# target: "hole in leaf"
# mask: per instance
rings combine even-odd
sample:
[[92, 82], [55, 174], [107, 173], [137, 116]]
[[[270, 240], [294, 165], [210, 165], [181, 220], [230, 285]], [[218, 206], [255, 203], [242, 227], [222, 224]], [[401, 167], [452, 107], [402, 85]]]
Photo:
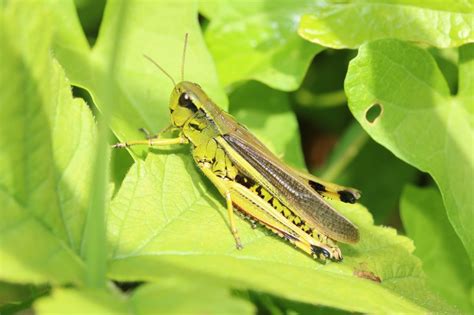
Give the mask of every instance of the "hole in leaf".
[[367, 110], [365, 115], [366, 119], [369, 123], [373, 123], [382, 115], [383, 109], [381, 105], [377, 103], [375, 103]]

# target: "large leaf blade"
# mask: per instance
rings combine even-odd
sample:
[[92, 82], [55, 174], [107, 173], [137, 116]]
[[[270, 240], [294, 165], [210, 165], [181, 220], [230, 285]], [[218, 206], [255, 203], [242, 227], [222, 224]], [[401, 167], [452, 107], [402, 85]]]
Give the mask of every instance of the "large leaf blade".
[[[209, 188], [190, 160], [183, 155], [161, 152], [163, 154], [150, 154], [145, 162], [138, 161], [131, 169], [112, 204], [108, 219], [108, 233], [112, 251], [110, 255], [110, 277], [122, 281], [153, 280], [162, 279], [172, 272], [190, 272], [227, 282], [234, 287], [264, 291], [294, 300], [363, 312], [382, 312], [386, 311], [415, 312], [449, 310], [427, 290], [419, 261], [409, 253], [414, 249], [411, 240], [397, 235], [393, 229], [374, 227], [371, 217], [363, 207], [335, 204], [344, 214], [360, 227], [362, 241], [356, 246], [341, 246], [346, 258], [343, 263], [320, 264], [262, 229], [253, 230], [246, 221], [238, 220], [237, 224], [244, 247], [242, 251], [236, 250], [233, 238], [226, 224], [227, 218], [225, 208], [215, 189]], [[381, 284], [353, 275], [362, 269], [383, 279]]]
[[104, 290], [82, 290], [60, 289], [53, 291], [52, 296], [42, 299], [35, 303], [35, 310], [40, 314], [72, 313], [91, 314], [112, 314], [116, 315], [123, 314], [192, 314], [254, 314], [254, 308], [252, 304], [244, 300], [232, 296], [228, 288], [208, 282], [205, 287], [182, 278], [174, 278], [161, 281], [157, 284], [149, 284], [139, 287], [129, 296], [121, 295], [115, 292], [108, 292]]
[[454, 1], [430, 2], [414, 0], [402, 1], [350, 1], [342, 3], [330, 1], [321, 4], [310, 13], [303, 15], [298, 31], [300, 35], [308, 40], [321, 45], [334, 48], [356, 48], [365, 43], [376, 40], [388, 38], [419, 42], [442, 48], [457, 47], [474, 40], [474, 34], [472, 29], [474, 18], [472, 2]]
[[[474, 210], [472, 190], [474, 186], [474, 157], [472, 153], [474, 134], [471, 125], [472, 117], [469, 111], [470, 103], [463, 97], [456, 98], [451, 96], [446, 82], [431, 55], [422, 49], [403, 42], [392, 40], [382, 40], [365, 45], [360, 49], [358, 57], [351, 62], [345, 86], [350, 108], [355, 117], [372, 138], [386, 147], [401, 159], [430, 174], [439, 186], [450, 221], [466, 247], [472, 262], [474, 253], [474, 244], [472, 236], [473, 226], [472, 214]], [[369, 109], [379, 107], [383, 110], [374, 122], [370, 122], [366, 116]], [[460, 96], [469, 92], [459, 90]]]
[[273, 88], [286, 91], [294, 90], [298, 88], [314, 55], [322, 51], [323, 47], [316, 45], [312, 45], [299, 37], [296, 32], [301, 15], [308, 11], [314, 6], [312, 1], [294, 1], [290, 2], [257, 0], [241, 2], [237, 1], [205, 2], [201, 4], [201, 9], [210, 16], [211, 21], [206, 31], [206, 41], [215, 60], [220, 80], [224, 86], [230, 86], [239, 82], [252, 79], [260, 81]]
[[[51, 11], [39, 8], [33, 16], [25, 10], [22, 3], [16, 3], [7, 6], [1, 13], [2, 35], [1, 59], [5, 61], [0, 77], [1, 86], [0, 95], [2, 110], [0, 116], [1, 170], [1, 203], [6, 208], [1, 212], [0, 253], [2, 264], [0, 276], [7, 281], [69, 283], [82, 283], [84, 267], [80, 257], [81, 243], [89, 192], [89, 182], [92, 171], [90, 167], [96, 130], [90, 110], [82, 101], [72, 98], [69, 84], [60, 66], [50, 55], [49, 47], [52, 37]], [[35, 29], [43, 29], [42, 35], [37, 35]]]

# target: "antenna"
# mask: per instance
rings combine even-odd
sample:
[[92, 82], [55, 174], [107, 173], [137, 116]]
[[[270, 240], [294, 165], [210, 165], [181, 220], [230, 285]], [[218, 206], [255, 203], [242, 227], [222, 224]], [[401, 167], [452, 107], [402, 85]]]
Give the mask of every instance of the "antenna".
[[184, 72], [185, 58], [187, 46], [188, 40], [188, 33], [185, 34], [184, 45], [182, 57], [181, 74], [181, 81], [184, 81]]
[[170, 74], [163, 69], [159, 64], [150, 57], [144, 54], [143, 56], [156, 66], [158, 68], [172, 81], [174, 88], [176, 88], [176, 85], [175, 81]]

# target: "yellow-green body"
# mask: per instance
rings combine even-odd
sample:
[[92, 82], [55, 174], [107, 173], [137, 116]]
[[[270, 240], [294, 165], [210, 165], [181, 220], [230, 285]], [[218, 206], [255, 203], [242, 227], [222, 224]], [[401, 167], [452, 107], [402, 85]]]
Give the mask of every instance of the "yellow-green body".
[[354, 189], [324, 182], [317, 178], [293, 169], [283, 163], [244, 127], [230, 115], [222, 110], [212, 102], [199, 85], [191, 82], [183, 81], [175, 85], [170, 98], [171, 123], [173, 128], [179, 130], [179, 136], [174, 139], [162, 139], [158, 138], [120, 144], [116, 146], [127, 146], [137, 144], [160, 145], [177, 143], [190, 143], [193, 158], [197, 165], [218, 189], [221, 194], [226, 198], [231, 228], [238, 248], [242, 248], [234, 220], [233, 211], [239, 211], [253, 222], [257, 222], [289, 241], [305, 252], [321, 260], [331, 259], [337, 261], [342, 259], [341, 252], [335, 241], [354, 243], [358, 241], [359, 236], [357, 228], [325, 202], [321, 196], [340, 199], [352, 203], [361, 195]]

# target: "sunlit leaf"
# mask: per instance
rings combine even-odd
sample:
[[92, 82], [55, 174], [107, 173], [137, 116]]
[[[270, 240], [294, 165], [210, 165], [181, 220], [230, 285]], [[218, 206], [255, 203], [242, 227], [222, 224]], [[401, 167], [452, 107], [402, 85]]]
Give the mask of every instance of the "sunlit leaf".
[[158, 284], [153, 284], [141, 286], [130, 296], [123, 296], [116, 293], [109, 293], [105, 291], [56, 289], [51, 296], [40, 300], [35, 305], [35, 309], [39, 315], [72, 313], [79, 314], [131, 314], [135, 315], [148, 314], [254, 314], [253, 305], [246, 301], [232, 296], [229, 289], [208, 282], [205, 286], [182, 278], [176, 278], [163, 281]]
[[33, 15], [20, 4], [12, 5], [1, 11], [0, 20], [2, 70], [0, 74], [0, 122], [0, 203], [3, 209], [0, 213], [0, 277], [8, 281], [19, 282], [82, 283], [84, 267], [80, 258], [82, 237], [89, 193], [96, 129], [90, 110], [82, 100], [72, 98], [69, 83], [65, 77], [62, 69], [51, 56], [49, 48], [53, 26], [50, 20], [50, 11], [40, 9]]
[[205, 12], [215, 11], [210, 15], [211, 21], [206, 31], [206, 41], [215, 60], [220, 80], [225, 87], [237, 82], [252, 79], [258, 80], [274, 88], [286, 91], [295, 90], [300, 84], [312, 58], [324, 48], [310, 43], [298, 36], [297, 31], [299, 21], [302, 14], [309, 11], [313, 5], [313, 1], [266, 1], [262, 0], [248, 1], [235, 1], [227, 0], [216, 5], [212, 0], [208, 5], [205, 0], [201, 5]]
[[[398, 157], [423, 171], [430, 173], [438, 185], [442, 194], [449, 220], [460, 237], [472, 260], [474, 254], [473, 225], [472, 214], [474, 210], [473, 192], [474, 182], [474, 156], [472, 152], [474, 140], [474, 132], [472, 126], [472, 90], [467, 89], [472, 83], [472, 73], [468, 75], [464, 73], [466, 67], [472, 67], [472, 62], [465, 62], [460, 70], [461, 79], [458, 97], [450, 95], [448, 86], [432, 56], [424, 50], [400, 41], [390, 40], [382, 40], [362, 46], [356, 59], [351, 62], [345, 86], [350, 108], [356, 118], [373, 139], [385, 146]], [[372, 122], [368, 120], [367, 114], [378, 106], [381, 112]]]
[[[150, 154], [145, 162], [139, 161], [131, 169], [114, 200], [108, 217], [110, 250], [110, 277], [122, 281], [135, 281], [139, 280], [158, 281], [173, 273], [194, 272], [210, 278], [220, 279], [235, 287], [263, 291], [289, 299], [361, 312], [420, 312], [449, 310], [427, 290], [419, 260], [412, 255], [413, 245], [409, 239], [397, 235], [393, 229], [374, 226], [370, 214], [361, 205], [334, 204], [338, 209], [360, 227], [361, 242], [354, 246], [341, 245], [345, 258], [343, 263], [321, 264], [279, 238], [272, 236], [262, 228], [253, 230], [247, 222], [239, 219], [237, 224], [244, 247], [241, 251], [235, 249], [235, 243], [228, 228], [226, 210], [215, 189], [211, 187], [184, 153], [180, 154], [167, 153], [160, 150], [160, 154]], [[381, 279], [381, 283], [353, 275], [366, 271]]]
[[377, 1], [365, 0], [363, 1], [329, 1], [323, 2], [310, 13], [303, 15], [298, 31], [300, 35], [308, 40], [321, 45], [334, 48], [356, 48], [363, 44], [374, 40], [388, 38], [419, 42], [442, 48], [455, 47], [474, 41], [473, 25], [474, 17], [474, 6], [472, 2], [451, 0], [443, 1], [399, 0], [387, 0]]

